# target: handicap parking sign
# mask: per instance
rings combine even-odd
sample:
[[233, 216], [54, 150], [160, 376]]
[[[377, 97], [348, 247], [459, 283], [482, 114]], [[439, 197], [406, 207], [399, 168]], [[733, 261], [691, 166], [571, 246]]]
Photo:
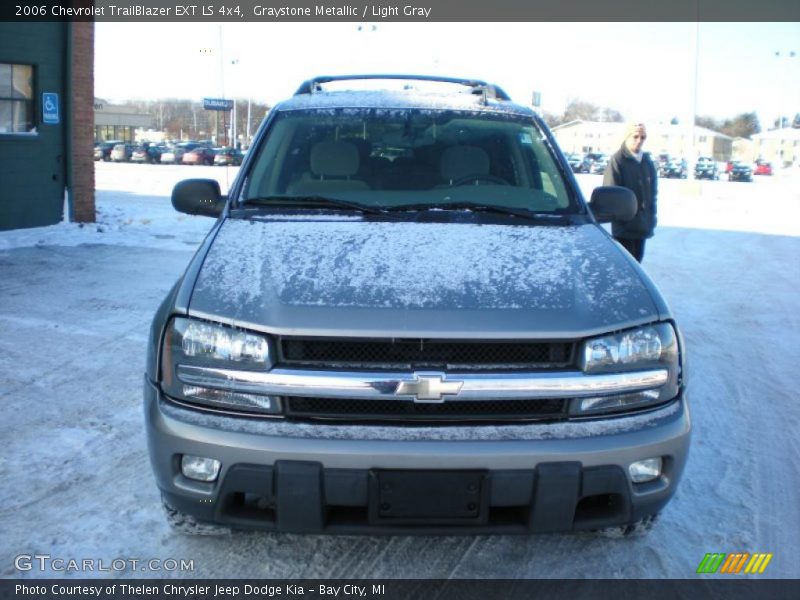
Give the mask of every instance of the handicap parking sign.
[[59, 102], [58, 93], [51, 93], [45, 92], [43, 95], [42, 108], [43, 118], [43, 122], [47, 124], [57, 124], [60, 122], [59, 113]]

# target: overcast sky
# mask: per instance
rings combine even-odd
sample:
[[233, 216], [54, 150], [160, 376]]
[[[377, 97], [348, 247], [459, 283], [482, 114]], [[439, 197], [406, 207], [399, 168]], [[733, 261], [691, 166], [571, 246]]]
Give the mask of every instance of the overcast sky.
[[410, 73], [482, 78], [501, 86], [519, 103], [531, 103], [532, 91], [541, 91], [544, 110], [560, 114], [569, 98], [579, 98], [621, 111], [626, 119], [642, 119], [648, 122], [669, 121], [673, 116], [688, 124], [695, 109], [695, 81], [697, 81], [696, 114], [725, 117], [756, 110], [763, 127], [770, 125], [780, 112], [793, 115], [800, 110], [800, 23], [487, 23], [270, 23], [186, 24], [96, 23], [95, 56], [95, 95], [106, 100], [223, 97], [251, 98], [272, 104], [292, 94], [301, 81], [315, 75], [357, 73]]

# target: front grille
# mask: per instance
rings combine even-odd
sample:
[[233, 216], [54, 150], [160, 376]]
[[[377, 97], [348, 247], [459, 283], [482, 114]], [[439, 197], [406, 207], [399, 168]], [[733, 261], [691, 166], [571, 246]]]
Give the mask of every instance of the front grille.
[[574, 361], [574, 344], [569, 342], [469, 341], [449, 341], [418, 339], [372, 340], [355, 340], [282, 337], [280, 341], [280, 351], [279, 362], [287, 365], [328, 367], [377, 368], [468, 368], [532, 370], [556, 369], [570, 367]]
[[457, 421], [552, 420], [566, 417], [567, 401], [562, 399], [487, 400], [475, 401], [462, 401], [448, 400], [441, 403], [417, 403], [405, 400], [377, 400], [343, 399], [308, 397], [283, 397], [287, 417], [374, 421], [432, 421], [453, 420]]

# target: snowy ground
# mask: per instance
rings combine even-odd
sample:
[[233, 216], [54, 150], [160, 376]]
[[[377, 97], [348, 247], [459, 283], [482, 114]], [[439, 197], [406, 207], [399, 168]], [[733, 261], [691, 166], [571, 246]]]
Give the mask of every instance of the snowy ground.
[[[147, 455], [140, 404], [147, 329], [155, 308], [185, 266], [212, 220], [174, 213], [168, 198], [172, 185], [182, 177], [217, 177], [225, 189], [235, 169], [97, 163], [98, 223], [81, 227], [75, 224], [0, 233], [0, 437], [5, 448], [0, 461], [0, 577], [80, 576], [88, 574], [14, 570], [14, 557], [20, 554], [47, 554], [54, 558], [102, 560], [107, 566], [115, 559], [194, 559], [194, 571], [175, 575], [202, 577], [350, 578], [359, 577], [504, 577], [691, 578], [706, 552], [770, 552], [775, 554], [763, 577], [800, 577], [800, 408], [797, 379], [800, 344], [800, 177], [783, 173], [751, 183], [661, 181], [659, 230], [646, 251], [645, 266], [670, 303], [684, 331], [690, 354], [690, 386], [695, 431], [689, 463], [677, 494], [648, 538], [628, 540], [599, 539], [587, 534], [570, 535], [447, 537], [328, 537], [239, 533], [223, 538], [187, 538], [171, 533], [163, 519]], [[586, 175], [579, 178], [587, 197], [601, 177]], [[96, 575], [159, 576], [165, 573], [127, 570]]]

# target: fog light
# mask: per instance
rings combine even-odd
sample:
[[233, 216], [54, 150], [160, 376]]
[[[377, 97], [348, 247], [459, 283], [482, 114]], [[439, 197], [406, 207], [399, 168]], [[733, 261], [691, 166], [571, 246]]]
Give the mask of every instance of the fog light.
[[183, 475], [187, 478], [199, 481], [210, 482], [216, 480], [220, 470], [221, 462], [215, 459], [199, 457], [187, 455], [182, 456], [181, 468]]
[[658, 457], [635, 462], [629, 466], [629, 472], [632, 482], [637, 483], [642, 483], [654, 480], [660, 476], [662, 471], [662, 458]]

